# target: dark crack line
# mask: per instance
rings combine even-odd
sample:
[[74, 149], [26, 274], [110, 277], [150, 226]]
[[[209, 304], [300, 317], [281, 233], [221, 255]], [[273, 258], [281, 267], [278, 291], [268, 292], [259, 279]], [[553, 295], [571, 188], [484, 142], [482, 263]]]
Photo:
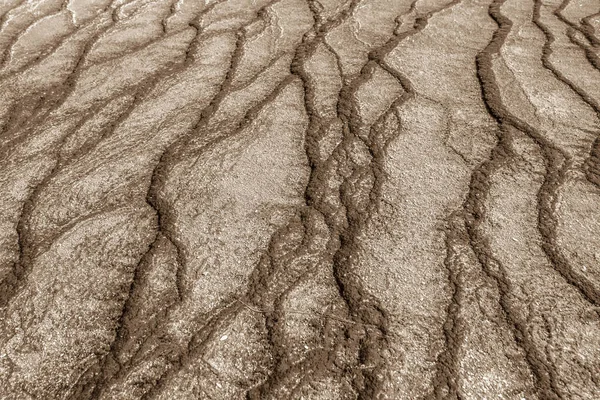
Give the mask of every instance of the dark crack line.
[[581, 33], [588, 41], [592, 46], [596, 47], [600, 46], [600, 39], [595, 36], [593, 27], [587, 23], [590, 20], [583, 19], [583, 26], [572, 22], [562, 14], [566, 7], [570, 4], [571, 0], [563, 0], [557, 9], [555, 9], [553, 13], [564, 23], [573, 29]]
[[[16, 229], [17, 233], [17, 242], [18, 258], [8, 276], [0, 282], [0, 307], [6, 307], [10, 301], [19, 291], [29, 271], [29, 265], [31, 261], [31, 257], [28, 253], [27, 239], [25, 233], [25, 220], [29, 217], [28, 213], [33, 209], [32, 205], [28, 206], [32, 201], [42, 187], [58, 168], [58, 159], [63, 144], [70, 135], [65, 135], [59, 141], [57, 147], [54, 165], [50, 170], [49, 175], [42, 178], [38, 184], [32, 189], [24, 203], [23, 209], [19, 216]], [[81, 67], [96, 38], [100, 35], [98, 34], [84, 46], [73, 68], [71, 73], [67, 78], [64, 84], [65, 89], [62, 94], [61, 98], [45, 113], [44, 119], [63, 104], [75, 90], [75, 83], [81, 73]]]
[[[448, 255], [444, 263], [448, 271], [449, 285], [451, 296], [450, 302], [446, 310], [446, 319], [443, 326], [445, 348], [437, 358], [436, 369], [436, 376], [434, 380], [434, 390], [431, 396], [438, 399], [445, 398], [462, 399], [458, 386], [458, 358], [463, 336], [458, 315], [461, 307], [460, 301], [462, 290], [459, 273], [454, 265], [455, 254], [451, 254], [451, 248], [448, 247]], [[387, 43], [379, 49], [370, 53], [369, 58], [373, 60], [383, 69], [395, 78], [405, 91], [405, 95], [398, 99], [392, 106], [396, 109], [405, 102], [414, 97], [416, 93], [409, 79], [404, 75], [390, 66], [386, 61], [386, 56], [403, 40], [422, 31], [427, 25], [431, 17], [455, 6], [460, 3], [460, 0], [455, 0], [427, 14], [417, 13], [412, 28], [402, 33], [398, 33], [400, 23], [395, 30], [394, 37]], [[447, 233], [446, 246], [457, 240], [457, 227], [453, 227]], [[375, 182], [379, 183], [374, 188], [379, 193], [383, 181], [382, 177], [378, 176]], [[416, 1], [411, 4], [410, 12], [416, 9]], [[389, 140], [384, 144], [387, 146]]]
[[[280, 0], [274, 0], [260, 9], [257, 13], [257, 17], [249, 23], [238, 30], [236, 46], [232, 55], [229, 68], [218, 92], [208, 105], [200, 113], [197, 121], [188, 132], [169, 146], [161, 155], [151, 175], [146, 201], [155, 211], [158, 217], [158, 229], [157, 238], [161, 235], [176, 248], [178, 269], [176, 275], [176, 283], [179, 301], [182, 302], [187, 291], [183, 284], [183, 278], [185, 274], [184, 267], [186, 263], [184, 252], [178, 241], [169, 231], [170, 215], [167, 206], [162, 203], [160, 194], [163, 187], [168, 165], [174, 159], [179, 149], [184, 148], [191, 138], [203, 130], [210, 118], [214, 114], [225, 97], [230, 94], [234, 77], [243, 54], [246, 40], [245, 32], [246, 26], [258, 19], [264, 18], [266, 9]], [[247, 125], [253, 121], [263, 107], [276, 97], [283, 88], [287, 86], [290, 80], [284, 80], [269, 96], [250, 110], [236, 132], [242, 131]], [[152, 389], [145, 394], [144, 398], [152, 397], [162, 381], [171, 376], [183, 366], [184, 355], [179, 357], [178, 368], [172, 368], [171, 371], [161, 376], [155, 386], [156, 389]], [[115, 376], [104, 379], [103, 385], [97, 385], [94, 398], [98, 398], [105, 387], [111, 383]], [[122, 377], [127, 370], [120, 364], [116, 378]], [[118, 348], [119, 342], [114, 347], [113, 353]], [[121, 333], [116, 335], [117, 339], [122, 337]], [[204, 330], [193, 337], [196, 337], [206, 331]], [[187, 62], [192, 63], [195, 61], [191, 58]], [[222, 314], [216, 318], [226, 318]], [[197, 26], [197, 34], [200, 35], [200, 30]], [[187, 353], [191, 352], [189, 343]], [[122, 325], [116, 331], [121, 332]], [[123, 314], [127, 313], [126, 307]], [[169, 315], [167, 310], [164, 315]], [[135, 286], [134, 280], [131, 286]]]
[[464, 337], [464, 323], [460, 315], [464, 293], [463, 277], [459, 258], [460, 254], [454, 248], [469, 241], [463, 227], [458, 224], [465, 220], [462, 212], [455, 212], [447, 219], [445, 236], [446, 256], [443, 264], [448, 272], [449, 289], [451, 294], [450, 301], [446, 309], [446, 316], [443, 326], [445, 349], [438, 355], [436, 366], [436, 376], [434, 380], [434, 392], [432, 397], [436, 399], [453, 399], [460, 400], [464, 399], [459, 386], [460, 365], [459, 360], [460, 352]]
[[[331, 161], [348, 163], [347, 157], [353, 143], [358, 140], [365, 145], [370, 154], [371, 162], [369, 166], [350, 165], [352, 172], [350, 178], [344, 180], [340, 189], [340, 199], [348, 221], [341, 227], [334, 221], [335, 213], [328, 215], [327, 208], [319, 210], [321, 191], [315, 189], [311, 197], [311, 179], [307, 188], [307, 204], [316, 208], [326, 219], [330, 218], [328, 224], [333, 231], [334, 242], [339, 239], [339, 248], [334, 250], [333, 259], [334, 273], [340, 293], [350, 310], [354, 321], [360, 325], [375, 327], [374, 331], [366, 331], [360, 339], [354, 338], [349, 341], [360, 340], [360, 344], [356, 343], [348, 345], [359, 347], [359, 358], [362, 364], [374, 367], [369, 370], [352, 371], [358, 376], [354, 383], [355, 389], [361, 398], [372, 398], [380, 392], [382, 383], [380, 374], [385, 362], [381, 356], [385, 342], [387, 318], [383, 309], [360, 286], [353, 276], [346, 270], [352, 257], [353, 242], [358, 232], [367, 222], [377, 207], [380, 187], [384, 179], [382, 162], [386, 146], [392, 138], [382, 138], [381, 131], [371, 127], [369, 138], [365, 139], [360, 134], [361, 120], [357, 117], [358, 111], [355, 94], [361, 84], [371, 79], [375, 66], [379, 65], [398, 80], [407, 93], [396, 100], [380, 118], [377, 123], [381, 123], [392, 114], [394, 109], [414, 95], [410, 82], [402, 75], [385, 64], [384, 57], [396, 47], [401, 40], [420, 31], [426, 26], [427, 17], [417, 19], [414, 29], [403, 34], [397, 34], [395, 28], [393, 37], [375, 51], [371, 51], [367, 62], [363, 67], [359, 76], [349, 82], [345, 78], [338, 102], [338, 116], [344, 125], [345, 136], [342, 142], [334, 152], [333, 158], [324, 163], [319, 162], [317, 157], [313, 156], [313, 171], [326, 169]], [[353, 202], [354, 180], [365, 176], [373, 176], [374, 183], [369, 195], [370, 202], [367, 212], [361, 211], [361, 207]], [[310, 116], [312, 111], [310, 81], [307, 74], [305, 81], [305, 100]], [[287, 372], [287, 374], [311, 364], [310, 356], [302, 365]], [[313, 362], [321, 362], [324, 352], [315, 353]], [[329, 45], [327, 48], [334, 53], [340, 73], [341, 69], [339, 57]], [[435, 12], [454, 6], [455, 2]], [[315, 124], [318, 132], [320, 121], [316, 120]], [[416, 6], [412, 3], [409, 13]], [[311, 148], [307, 152], [310, 161]], [[314, 149], [311, 154], [319, 154]]]
[[[362, 122], [357, 116], [358, 112], [355, 95], [360, 85], [370, 79], [377, 64], [383, 64], [384, 57], [404, 38], [419, 31], [426, 25], [422, 25], [405, 35], [394, 34], [393, 38], [375, 51], [370, 52], [368, 61], [363, 67], [359, 76], [349, 82], [345, 78], [338, 102], [338, 116], [344, 125], [345, 137], [334, 152], [334, 156], [324, 163], [319, 161], [316, 149], [307, 149], [307, 154], [313, 166], [312, 173], [326, 170], [332, 161], [346, 163], [350, 146], [357, 140], [363, 143], [369, 151], [372, 160], [370, 166], [364, 167], [353, 165], [351, 177], [345, 180], [340, 189], [340, 199], [349, 219], [343, 226], [336, 226], [335, 213], [328, 215], [327, 209], [319, 209], [322, 193], [310, 185], [315, 185], [315, 179], [311, 179], [307, 188], [307, 205], [312, 206], [327, 219], [332, 232], [333, 242], [339, 240], [339, 247], [333, 254], [334, 276], [337, 282], [341, 298], [345, 300], [350, 310], [354, 321], [360, 325], [374, 327], [375, 331], [366, 331], [366, 337], [351, 340], [360, 340], [362, 344], [356, 343], [350, 346], [359, 346], [359, 358], [362, 363], [374, 367], [371, 371], [359, 371], [360, 375], [354, 382], [355, 389], [362, 398], [371, 398], [381, 391], [379, 372], [383, 367], [383, 361], [380, 354], [383, 349], [373, 350], [384, 344], [387, 323], [384, 311], [359, 285], [346, 269], [351, 257], [350, 253], [357, 230], [349, 230], [351, 226], [362, 228], [376, 207], [379, 190], [384, 178], [381, 162], [387, 145], [392, 138], [381, 138], [381, 132], [372, 127], [369, 139], [363, 138], [359, 133]], [[369, 194], [371, 201], [367, 212], [362, 212], [351, 200], [354, 188], [353, 179], [361, 179], [361, 176], [374, 176], [375, 183]], [[310, 116], [314, 116], [311, 94], [311, 86], [310, 79], [304, 70], [299, 69], [299, 75], [305, 74], [305, 102]], [[300, 366], [285, 372], [290, 374], [315, 362], [322, 362], [325, 352], [317, 352]], [[410, 95], [403, 95], [380, 117], [379, 124], [393, 113], [392, 108], [409, 99]], [[392, 75], [401, 81], [403, 88], [411, 88], [410, 83], [396, 71], [391, 71]], [[321, 121], [314, 117], [311, 129], [317, 137]], [[341, 73], [340, 59], [331, 46], [326, 46], [335, 56], [339, 72]], [[323, 21], [316, 12], [315, 21]], [[260, 393], [260, 387], [250, 394]], [[368, 299], [372, 304], [364, 306]], [[409, 11], [414, 10], [414, 2]]]
[[[107, 12], [109, 8], [112, 8], [111, 14], [118, 13], [120, 9], [124, 7], [127, 3], [122, 4], [118, 7], [113, 7], [115, 0], [113, 0], [111, 3], [104, 7], [101, 13], [83, 26], [75, 26], [76, 30], [67, 34], [59, 40], [57, 44], [45, 50], [45, 52], [17, 69], [12, 71], [9, 71], [5, 74], [0, 74], [0, 80], [6, 80], [33, 67], [37, 66], [50, 57], [73, 36], [86, 29], [94, 27], [98, 22], [102, 20], [103, 14]], [[142, 49], [164, 37], [161, 36], [147, 44], [134, 49], [132, 52]], [[108, 24], [102, 29], [102, 34], [106, 33], [110, 28], [114, 27], [114, 23], [114, 18], [111, 18], [113, 25]], [[112, 60], [123, 57], [126, 53], [109, 59]], [[91, 66], [87, 66], [81, 69], [86, 71]], [[103, 35], [98, 35], [96, 41], [100, 39]], [[109, 60], [105, 60], [102, 62], [106, 62]]]
[[[323, 217], [327, 224], [330, 231], [330, 243], [340, 241], [342, 233], [327, 208], [320, 204], [321, 200], [321, 186], [326, 179], [325, 174], [329, 163], [321, 164], [317, 145], [322, 123], [315, 110], [314, 101], [314, 88], [310, 77], [304, 65], [323, 41], [327, 33], [351, 16], [359, 1], [353, 1], [349, 6], [335, 17], [329, 20], [324, 20], [316, 3], [308, 2], [315, 22], [313, 29], [303, 37], [303, 41], [296, 51], [291, 67], [292, 74], [299, 77], [303, 83], [305, 108], [309, 116], [309, 126], [306, 133], [305, 148], [311, 170], [307, 187], [305, 193], [307, 207]], [[261, 385], [248, 392], [248, 398], [262, 398], [267, 397], [290, 376], [297, 374], [298, 366], [292, 367], [285, 362], [285, 351], [281, 348], [278, 330], [279, 317], [275, 316], [268, 320], [269, 335], [273, 348], [277, 350], [275, 356], [276, 361], [275, 372]], [[358, 299], [354, 304], [349, 298], [350, 291], [357, 288], [357, 282], [351, 282], [341, 275], [339, 259], [339, 250], [332, 250], [333, 264], [333, 273], [338, 285], [341, 297], [349, 308], [355, 322], [360, 312], [357, 308]], [[331, 350], [315, 352], [313, 357], [308, 357], [303, 365], [310, 365], [323, 364], [325, 359], [331, 359]], [[364, 388], [359, 388], [359, 397], [364, 392]], [[336, 57], [338, 68], [341, 68], [338, 57]], [[363, 292], [358, 295], [366, 299]], [[346, 120], [346, 132], [348, 133]], [[306, 368], [301, 366], [300, 370]], [[342, 281], [345, 287], [341, 286]]]
[[10, 53], [15, 43], [34, 25], [41, 20], [59, 14], [65, 10], [68, 3], [68, 0], [62, 2], [61, 6], [55, 10], [50, 10], [48, 14], [44, 15], [37, 19], [35, 19], [31, 22], [23, 29], [15, 34], [11, 37], [9, 42], [4, 50], [0, 52], [0, 68], [4, 67], [8, 61]]
[[[599, 42], [600, 42], [600, 38], [596, 37], [596, 32], [594, 27], [590, 21], [593, 19], [598, 18], [600, 15], [600, 11], [598, 12], [590, 15], [582, 19], [582, 24], [584, 28], [591, 35]], [[600, 44], [596, 44], [596, 47], [600, 47]]]
[[[7, 304], [14, 295], [18, 292], [24, 281], [29, 270], [28, 266], [32, 260], [25, 232], [26, 228], [25, 223], [34, 207], [34, 200], [39, 193], [47, 184], [62, 168], [60, 157], [62, 145], [70, 135], [66, 135], [61, 139], [56, 151], [56, 161], [54, 166], [48, 175], [42, 179], [41, 183], [34, 188], [26, 201], [17, 225], [19, 258], [13, 269], [14, 278], [10, 276], [1, 283], [2, 286], [6, 286], [6, 290], [2, 290], [2, 297], [0, 297], [1, 304]], [[65, 85], [68, 89], [63, 94], [62, 98], [48, 113], [62, 105], [73, 91], [75, 87], [75, 83], [82, 71], [81, 67], [86, 56], [96, 40], [100, 37], [100, 32], [85, 45], [72, 73], [67, 79]], [[157, 72], [150, 77], [145, 79], [138, 87], [142, 86], [148, 91], [160, 81], [158, 78], [161, 73]], [[112, 124], [112, 130], [116, 129], [120, 121], [124, 120], [135, 107], [137, 101], [134, 101], [132, 105], [126, 113], [118, 119], [117, 123]], [[189, 63], [184, 62], [179, 69], [187, 67]], [[85, 118], [78, 123], [81, 124], [85, 123]], [[122, 321], [123, 315], [117, 320]], [[76, 127], [73, 131], [77, 131]]]
[[[0, 284], [0, 307], [5, 307], [24, 285], [34, 256], [29, 249], [30, 245], [27, 243], [26, 222], [30, 217], [34, 207], [35, 199], [50, 181], [55, 176], [69, 164], [60, 158], [63, 145], [70, 135], [95, 114], [91, 111], [87, 117], [79, 120], [77, 125], [61, 138], [56, 146], [54, 164], [49, 171], [30, 192], [26, 200], [17, 222], [17, 242], [18, 258], [9, 274]], [[53, 112], [61, 107], [70, 97], [76, 87], [75, 83], [82, 73], [84, 62], [88, 53], [102, 33], [100, 32], [93, 36], [83, 47], [79, 57], [71, 73], [63, 84], [64, 89], [59, 100], [46, 111], [41, 121], [46, 119]], [[158, 83], [161, 72], [158, 72], [143, 80], [138, 86], [149, 90]], [[135, 102], [127, 112], [119, 118], [116, 123], [111, 126], [113, 130], [134, 110]], [[105, 104], [115, 98], [118, 94], [103, 102]], [[16, 140], [24, 140], [28, 137], [24, 135]], [[12, 146], [17, 145], [13, 142]]]
[[[567, 170], [571, 163], [570, 157], [556, 149], [543, 146], [542, 151], [546, 154], [547, 172], [546, 177], [538, 195], [539, 205], [538, 227], [543, 239], [542, 247], [548, 258], [554, 267], [569, 284], [575, 287], [578, 291], [587, 301], [596, 306], [600, 306], [600, 292], [593, 283], [575, 271], [561, 252], [559, 248], [557, 239], [558, 221], [556, 210], [559, 189], [566, 178]], [[534, 0], [533, 22], [543, 33], [545, 37], [541, 60], [544, 67], [550, 71], [558, 80], [566, 85], [582, 99], [595, 113], [600, 120], [600, 107], [584, 90], [564, 76], [549, 60], [552, 53], [552, 44], [555, 40], [554, 36], [548, 27], [541, 22], [541, 14], [542, 0]]]
[[[166, 150], [160, 156], [157, 164], [153, 170], [150, 179], [150, 184], [145, 199], [146, 204], [154, 211], [157, 219], [157, 231], [147, 251], [142, 257], [134, 269], [133, 276], [129, 286], [129, 294], [131, 295], [135, 289], [135, 278], [139, 276], [139, 268], [142, 262], [148, 258], [156, 245], [158, 238], [162, 235], [174, 245], [177, 252], [177, 259], [178, 267], [176, 275], [176, 283], [178, 294], [180, 301], [182, 296], [181, 289], [181, 249], [171, 238], [164, 227], [165, 218], [161, 210], [157, 205], [153, 196], [153, 184], [156, 179], [156, 175]], [[120, 345], [120, 340], [124, 337], [123, 333], [124, 325], [129, 311], [128, 302], [131, 297], [128, 295], [117, 321], [115, 329], [115, 337], [110, 346], [109, 352], [104, 356], [98, 377], [93, 384], [93, 390], [91, 395], [91, 399], [96, 399], [101, 396], [103, 387], [100, 383], [100, 379], [105, 385], [107, 380], [106, 373], [107, 361], [117, 359], [115, 354]], [[194, 61], [193, 57], [188, 56], [198, 47], [200, 30], [194, 26], [196, 33], [189, 45], [184, 62], [180, 65], [179, 69], [171, 74], [174, 75], [189, 67]]]
[[490, 159], [479, 166], [472, 175], [469, 192], [464, 207], [467, 214], [465, 220], [470, 244], [486, 275], [495, 281], [499, 291], [501, 308], [507, 321], [513, 328], [513, 332], [516, 342], [525, 352], [527, 361], [535, 379], [535, 384], [539, 397], [547, 399], [561, 399], [562, 395], [557, 385], [557, 372], [555, 368], [538, 349], [527, 326], [527, 321], [520, 317], [513, 304], [512, 291], [512, 284], [503, 265], [493, 255], [489, 241], [480, 227], [486, 216], [486, 204], [491, 184], [491, 175], [512, 157], [512, 139], [509, 129], [513, 128], [526, 134], [540, 146], [546, 165], [546, 174], [538, 195], [539, 224], [545, 215], [543, 211], [542, 197], [547, 196], [548, 185], [560, 182], [561, 176], [558, 166], [553, 163], [550, 156], [566, 158], [532, 127], [511, 114], [502, 102], [502, 98], [493, 68], [494, 56], [498, 55], [512, 27], [512, 21], [501, 13], [501, 7], [506, 0], [493, 0], [488, 9], [488, 14], [499, 25], [487, 47], [476, 56], [477, 75], [481, 86], [483, 101], [491, 116], [497, 121], [499, 128], [497, 145], [492, 151]]
[[[543, 5], [541, 0], [534, 0], [533, 23], [545, 34], [545, 41], [542, 56], [542, 62], [545, 68], [551, 71], [557, 79], [565, 84], [583, 100], [595, 113], [598, 120], [600, 120], [600, 104], [581, 87], [570, 80], [555, 67], [550, 60], [552, 52], [552, 44], [555, 40], [555, 37], [547, 26], [541, 22], [541, 8]], [[600, 41], [594, 42], [595, 36], [587, 30], [578, 26], [563, 16], [562, 12], [571, 0], [564, 0], [558, 8], [552, 12], [559, 20], [567, 25], [567, 35], [570, 41], [582, 49], [591, 65], [600, 71], [600, 59], [589, 45], [583, 43], [575, 37], [574, 31], [577, 31], [583, 34], [593, 46], [599, 45]], [[586, 179], [600, 188], [600, 172], [595, 171], [600, 167], [600, 133], [596, 132], [597, 138], [591, 147], [590, 154], [584, 165], [584, 170]], [[596, 302], [598, 298], [598, 293], [596, 293]], [[587, 291], [592, 293], [589, 287]]]

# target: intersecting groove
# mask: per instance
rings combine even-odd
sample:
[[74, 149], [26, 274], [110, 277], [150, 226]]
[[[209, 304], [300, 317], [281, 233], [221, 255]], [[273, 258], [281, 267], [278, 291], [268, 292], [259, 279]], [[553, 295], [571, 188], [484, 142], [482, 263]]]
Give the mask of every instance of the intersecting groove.
[[[8, 1], [0, 5], [0, 358], [0, 398], [95, 399], [340, 399], [595, 398], [599, 396], [600, 296], [599, 214], [600, 158], [598, 75], [582, 76], [582, 71], [599, 72], [598, 9], [582, 1], [580, 11], [568, 0], [551, 4], [538, 0], [360, 0], [340, 1], [294, 0], [212, 1], [164, 0]], [[533, 48], [541, 50], [541, 57], [524, 56]], [[575, 56], [572, 63], [561, 63], [567, 53]], [[515, 189], [521, 181], [536, 186]]]

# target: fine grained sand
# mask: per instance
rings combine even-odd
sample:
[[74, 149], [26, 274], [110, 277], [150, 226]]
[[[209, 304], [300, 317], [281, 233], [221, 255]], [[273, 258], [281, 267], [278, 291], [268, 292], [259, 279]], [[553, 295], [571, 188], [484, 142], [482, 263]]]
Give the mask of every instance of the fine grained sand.
[[596, 0], [214, 0], [1, 0], [0, 23], [0, 399], [600, 399], [600, 3]]

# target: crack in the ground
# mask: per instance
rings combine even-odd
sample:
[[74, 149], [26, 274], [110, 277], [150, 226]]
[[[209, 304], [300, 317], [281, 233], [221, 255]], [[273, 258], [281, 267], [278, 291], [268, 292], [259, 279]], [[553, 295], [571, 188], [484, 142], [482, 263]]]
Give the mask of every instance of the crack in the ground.
[[[63, 398], [107, 398], [118, 394], [150, 399], [170, 397], [169, 390], [200, 364], [208, 376], [200, 376], [190, 393], [207, 398], [216, 395], [208, 388], [211, 379], [223, 380], [248, 399], [300, 398], [329, 384], [338, 398], [385, 399], [392, 392], [400, 350], [396, 348], [396, 316], [389, 313], [386, 294], [377, 293], [378, 277], [371, 281], [362, 259], [372, 226], [392, 235], [393, 226], [378, 226], [390, 208], [400, 216], [403, 209], [386, 198], [389, 168], [388, 146], [404, 131], [400, 108], [412, 100], [426, 99], [441, 106], [450, 124], [449, 100], [436, 100], [416, 92], [422, 82], [391, 61], [401, 43], [428, 28], [431, 18], [452, 8], [453, 17], [463, 18], [477, 2], [455, 0], [421, 5], [418, 0], [406, 1], [392, 28], [376, 28], [376, 44], [369, 45], [370, 28], [359, 19], [371, 16], [366, 0], [351, 0], [333, 7], [311, 0], [306, 3], [283, 0], [252, 2], [253, 10], [232, 10], [238, 5], [220, 0], [197, 6], [191, 19], [178, 20], [190, 5], [180, 0], [164, 1], [159, 11], [160, 32], [124, 44], [123, 50], [95, 60], [89, 53], [107, 30], [129, 20], [151, 3], [105, 2], [94, 15], [22, 65], [11, 58], [16, 43], [41, 19], [67, 11], [74, 17], [68, 0], [5, 32], [9, 13], [19, 12], [24, 2], [16, 2], [0, 17], [0, 32], [6, 45], [0, 57], [3, 72], [15, 62], [21, 67], [0, 76], [8, 86], [55, 55], [66, 42], [78, 50], [65, 80], [45, 91], [42, 84], [22, 85], [31, 92], [11, 96], [0, 132], [0, 154], [8, 156], [35, 138], [37, 128], [60, 123], [62, 106], [71, 100], [81, 77], [93, 67], [100, 69], [147, 48], [191, 28], [180, 58], [106, 95], [99, 94], [87, 111], [74, 115], [53, 144], [47, 167], [32, 182], [16, 221], [17, 260], [0, 284], [0, 311], [21, 319], [19, 292], [29, 285], [35, 260], [84, 222], [115, 208], [113, 204], [93, 204], [66, 222], [55, 222], [53, 235], [44, 234], [36, 217], [53, 183], [102, 149], [148, 100], [158, 83], [177, 83], [178, 76], [203, 62], [197, 55], [203, 42], [226, 37], [227, 50], [217, 46], [227, 63], [201, 105], [185, 105], [194, 111], [181, 132], [169, 132], [141, 175], [135, 206], [145, 208], [156, 222], [145, 228], [144, 247], [127, 265], [115, 309], [105, 336], [69, 379]], [[465, 277], [461, 249], [470, 248], [478, 262], [477, 271], [498, 290], [502, 324], [495, 320], [498, 329], [509, 327], [519, 351], [523, 352], [539, 398], [558, 399], [570, 397], [553, 345], [561, 340], [551, 313], [541, 312], [542, 330], [534, 321], [540, 312], [531, 301], [523, 307], [521, 293], [525, 289], [498, 257], [487, 232], [493, 175], [520, 158], [513, 146], [513, 135], [525, 135], [539, 149], [545, 173], [536, 198], [536, 227], [540, 246], [557, 275], [594, 309], [600, 305], [600, 292], [592, 279], [574, 268], [559, 246], [558, 198], [575, 163], [569, 152], [550, 141], [538, 127], [515, 116], [503, 101], [504, 86], [493, 69], [514, 23], [500, 10], [506, 0], [490, 0], [488, 15], [498, 26], [486, 47], [478, 53], [471, 74], [478, 79], [484, 106], [497, 125], [497, 141], [487, 160], [473, 170], [462, 210], [444, 211], [445, 258], [440, 266], [444, 302], [435, 318], [440, 328], [429, 334], [441, 338], [429, 354], [432, 378], [421, 397], [429, 399], [462, 399], [468, 397], [464, 366], [465, 336], [470, 328], [464, 306], [465, 293], [473, 289]], [[192, 253], [178, 224], [179, 193], [169, 193], [181, 168], [190, 186], [207, 153], [240, 139], [262, 117], [265, 110], [291, 89], [303, 100], [294, 111], [307, 120], [300, 163], [308, 176], [296, 193], [300, 202], [253, 255], [260, 259], [243, 272], [248, 282], [187, 318], [183, 333], [170, 331], [180, 310], [196, 306], [190, 275]], [[546, 16], [565, 26], [565, 36], [584, 53], [590, 64], [598, 70], [597, 39], [591, 14], [576, 23], [562, 15], [571, 0], [552, 6], [533, 0], [533, 23], [544, 35], [541, 64], [600, 117], [600, 106], [592, 93], [550, 57], [557, 39]], [[255, 319], [263, 358], [251, 359], [259, 373], [239, 379], [234, 374], [247, 374], [236, 366], [231, 379], [206, 359], [230, 328], [248, 315]], [[152, 322], [140, 322], [148, 287], [145, 274], [153, 268], [168, 268], [168, 302], [150, 307]], [[398, 90], [384, 105], [368, 123], [362, 95], [378, 77], [382, 73]], [[276, 9], [304, 5], [307, 21], [290, 43]], [[582, 167], [589, 181], [600, 187], [600, 141], [598, 137]], [[312, 346], [298, 352], [288, 327], [296, 323], [305, 324], [315, 338]], [[14, 378], [21, 362], [7, 344], [0, 355], [0, 374]], [[112, 106], [106, 126], [86, 139], [82, 129], [108, 106]], [[319, 108], [320, 73], [334, 86], [329, 113]], [[306, 308], [294, 309], [293, 300], [313, 284], [327, 292], [303, 294]], [[343, 33], [361, 49], [350, 56], [336, 38]], [[272, 35], [270, 29], [279, 31], [273, 47], [262, 53], [261, 35]], [[591, 365], [575, 359], [579, 369], [598, 387]], [[212, 11], [228, 15], [205, 26], [203, 17]], [[459, 156], [470, 171], [472, 165], [445, 138], [442, 144]], [[327, 71], [315, 70], [320, 50], [327, 58]], [[10, 323], [25, 331], [36, 328], [33, 321]], [[19, 390], [35, 398], [39, 391], [29, 383]], [[51, 307], [36, 312], [34, 319], [42, 322], [50, 313]], [[60, 309], [60, 296], [51, 293], [49, 302]], [[232, 393], [217, 383], [221, 397]], [[230, 119], [227, 107], [240, 107]], [[258, 70], [247, 74], [245, 61]], [[349, 62], [356, 68], [355, 73], [345, 72]], [[79, 141], [71, 149], [68, 140]]]

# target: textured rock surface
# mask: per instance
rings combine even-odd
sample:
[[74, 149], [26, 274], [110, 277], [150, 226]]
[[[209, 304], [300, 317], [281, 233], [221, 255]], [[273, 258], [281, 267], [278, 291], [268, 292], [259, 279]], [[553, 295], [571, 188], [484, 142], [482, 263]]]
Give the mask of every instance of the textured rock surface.
[[600, 399], [600, 3], [595, 0], [201, 0], [1, 0], [0, 11], [0, 399]]

